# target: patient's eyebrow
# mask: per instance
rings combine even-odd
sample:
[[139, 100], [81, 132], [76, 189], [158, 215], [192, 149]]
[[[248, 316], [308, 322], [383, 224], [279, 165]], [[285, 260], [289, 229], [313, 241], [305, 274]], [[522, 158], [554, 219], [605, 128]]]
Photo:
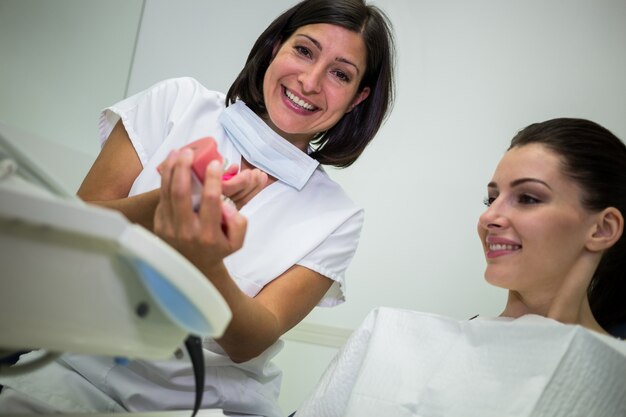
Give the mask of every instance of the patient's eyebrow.
[[[511, 188], [530, 182], [537, 183], [541, 184], [551, 190], [553, 189], [545, 182], [539, 179], [533, 178], [521, 178], [511, 181], [510, 186]], [[492, 181], [488, 183], [487, 187], [490, 188], [496, 188], [497, 190], [498, 186], [497, 183]]]
[[545, 181], [535, 178], [521, 178], [511, 182], [510, 185], [511, 187], [515, 187], [528, 182], [537, 183], [541, 184], [551, 190], [551, 188]]

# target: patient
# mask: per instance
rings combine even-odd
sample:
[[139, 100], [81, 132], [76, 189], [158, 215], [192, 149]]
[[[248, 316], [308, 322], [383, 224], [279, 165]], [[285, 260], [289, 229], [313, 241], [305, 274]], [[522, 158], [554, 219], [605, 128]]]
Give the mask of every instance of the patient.
[[[506, 304], [499, 318], [458, 321], [433, 315], [394, 309], [378, 309], [371, 313], [331, 363], [315, 391], [296, 413], [297, 417], [385, 415], [404, 416], [440, 415], [471, 416], [582, 415], [607, 416], [626, 415], [626, 344], [615, 338], [626, 325], [626, 239], [623, 232], [626, 209], [626, 146], [608, 130], [588, 120], [561, 118], [530, 125], [515, 136], [487, 186], [486, 209], [478, 220], [478, 232], [487, 262], [485, 277], [490, 284], [509, 290]], [[600, 394], [601, 400], [589, 400]]]
[[500, 162], [487, 188], [486, 211], [479, 217], [478, 230], [487, 262], [485, 277], [490, 284], [510, 290], [503, 317], [519, 317], [525, 314], [538, 314], [564, 323], [577, 324], [602, 333], [610, 333], [626, 322], [626, 240], [623, 236], [624, 218], [626, 211], [626, 146], [606, 129], [590, 121], [575, 119], [555, 119], [528, 126], [513, 138], [509, 149]]

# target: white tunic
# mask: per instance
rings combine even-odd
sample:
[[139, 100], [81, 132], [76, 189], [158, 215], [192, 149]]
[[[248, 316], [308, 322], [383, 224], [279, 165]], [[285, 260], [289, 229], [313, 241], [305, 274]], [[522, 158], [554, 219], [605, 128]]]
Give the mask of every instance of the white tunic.
[[[320, 302], [320, 306], [334, 306], [344, 301], [345, 271], [355, 253], [363, 220], [363, 213], [329, 177], [319, 166], [301, 191], [277, 180], [257, 195], [240, 211], [248, 220], [247, 234], [242, 249], [225, 259], [225, 263], [232, 277], [246, 294], [253, 297], [268, 283], [296, 264], [318, 272], [335, 282]], [[161, 361], [134, 361], [125, 366], [115, 364], [111, 358], [67, 354], [46, 370], [46, 381], [64, 378], [75, 371], [84, 377], [73, 376], [72, 384], [54, 384], [42, 382], [37, 373], [14, 379], [0, 379], [0, 383], [25, 393], [45, 393], [34, 398], [50, 405], [51, 409], [67, 411], [106, 411], [111, 409], [111, 399], [131, 411], [188, 408], [193, 407], [194, 381], [189, 358], [184, 353], [177, 358]], [[217, 118], [226, 106], [224, 94], [208, 90], [192, 78], [177, 78], [163, 81], [104, 110], [100, 124], [102, 143], [106, 140], [116, 122], [121, 119], [144, 168], [131, 188], [130, 196], [160, 187], [160, 177], [156, 169], [170, 151], [202, 137], [211, 136], [216, 139], [220, 153], [231, 163], [240, 163], [241, 157], [226, 135]], [[281, 373], [270, 361], [281, 349], [282, 341], [277, 342], [258, 357], [236, 365], [213, 340], [206, 340], [204, 352], [206, 379], [203, 407], [223, 409], [230, 412], [269, 416], [282, 415], [277, 403]], [[89, 395], [90, 401], [78, 401], [68, 410], [67, 402], [54, 401], [77, 391], [79, 386], [88, 381], [93, 387], [85, 388], [82, 395], [96, 387], [99, 395]], [[105, 393], [102, 402], [94, 398]], [[2, 401], [3, 393], [0, 397], [0, 410], [4, 410]]]

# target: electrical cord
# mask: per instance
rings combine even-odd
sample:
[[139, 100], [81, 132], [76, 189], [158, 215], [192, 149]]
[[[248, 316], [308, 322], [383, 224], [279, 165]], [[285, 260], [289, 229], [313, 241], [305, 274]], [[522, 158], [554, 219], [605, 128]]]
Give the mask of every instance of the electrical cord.
[[195, 380], [195, 398], [194, 409], [192, 415], [194, 417], [197, 413], [201, 405], [203, 396], [205, 376], [204, 357], [202, 347], [202, 341], [200, 337], [192, 335], [189, 335], [185, 341], [185, 345], [192, 363]]

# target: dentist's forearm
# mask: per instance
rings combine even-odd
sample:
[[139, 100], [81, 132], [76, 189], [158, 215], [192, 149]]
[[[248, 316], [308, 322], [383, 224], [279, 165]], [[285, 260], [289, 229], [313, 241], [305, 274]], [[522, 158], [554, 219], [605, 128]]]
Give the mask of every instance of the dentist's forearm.
[[120, 199], [100, 201], [85, 201], [88, 203], [115, 210], [120, 212], [130, 221], [141, 225], [147, 229], [153, 232], [154, 216], [155, 210], [159, 200], [160, 190], [158, 189], [134, 196]]
[[225, 266], [221, 265], [204, 271], [205, 275], [210, 276], [210, 280], [227, 302], [232, 313], [232, 319], [222, 336], [216, 340], [234, 362], [243, 362], [251, 359], [259, 355], [274, 343], [282, 335], [277, 318], [264, 306], [255, 299], [243, 293], [228, 273]]

